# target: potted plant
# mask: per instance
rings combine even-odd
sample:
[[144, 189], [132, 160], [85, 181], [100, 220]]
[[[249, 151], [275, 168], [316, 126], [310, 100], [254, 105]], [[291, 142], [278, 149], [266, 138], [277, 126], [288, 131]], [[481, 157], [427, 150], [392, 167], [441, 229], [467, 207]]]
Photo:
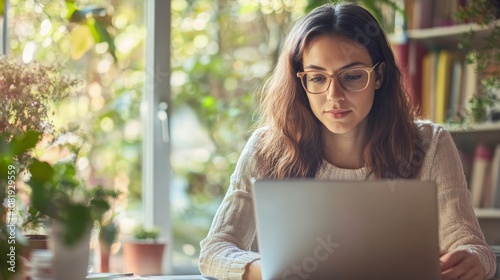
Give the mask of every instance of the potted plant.
[[23, 249], [22, 256], [29, 261], [31, 260], [31, 252], [35, 250], [44, 249], [48, 249], [48, 240], [49, 236], [46, 234], [45, 229], [47, 221], [47, 217], [46, 217], [34, 207], [31, 205], [26, 205], [27, 210], [23, 211], [19, 211], [20, 215], [23, 219], [20, 226], [20, 229], [24, 236], [27, 240], [27, 246]]
[[113, 244], [117, 241], [119, 232], [119, 227], [114, 218], [112, 214], [110, 219], [106, 219], [101, 223], [99, 231], [99, 242], [100, 268], [100, 272], [109, 272], [109, 264], [111, 252], [111, 248]]
[[139, 225], [134, 230], [132, 240], [127, 240], [123, 242], [123, 252], [125, 265], [125, 269], [139, 275], [160, 275], [162, 271], [163, 254], [167, 244], [164, 240], [160, 239], [160, 230], [156, 227], [152, 227], [148, 228], [143, 225]]
[[14, 160], [21, 157], [34, 146], [38, 138], [38, 134], [29, 132], [12, 137], [7, 137], [3, 131], [0, 135], [0, 203], [0, 234], [0, 251], [5, 253], [0, 254], [0, 262], [3, 264], [0, 267], [0, 279], [18, 279], [23, 266], [21, 256], [23, 249], [27, 244], [20, 234], [16, 219], [16, 202], [15, 198], [16, 194], [16, 180], [19, 168], [19, 162]]
[[56, 279], [82, 279], [86, 277], [89, 255], [89, 247], [90, 233], [94, 223], [101, 220], [103, 216], [110, 208], [111, 200], [116, 199], [118, 192], [113, 190], [109, 190], [99, 186], [92, 188], [88, 188], [83, 181], [79, 178], [75, 168], [77, 156], [70, 156], [70, 159], [64, 159], [52, 164], [35, 159], [29, 167], [31, 178], [29, 182], [32, 189], [31, 198], [33, 206], [43, 214], [51, 219], [51, 236], [53, 240], [54, 264]]
[[[17, 267], [16, 272], [21, 269], [21, 244], [22, 236], [18, 235], [15, 239], [11, 238], [13, 230], [8, 229], [15, 227], [15, 231], [19, 233], [17, 210], [21, 209], [18, 198], [20, 182], [25, 175], [28, 167], [32, 161], [32, 150], [42, 139], [42, 135], [54, 133], [53, 126], [49, 119], [51, 103], [65, 98], [82, 90], [81, 81], [60, 70], [60, 65], [51, 64], [33, 63], [26, 65], [9, 58], [0, 56], [0, 166], [1, 170], [0, 181], [0, 203], [5, 203], [13, 207], [0, 207], [0, 214], [9, 216], [9, 219], [3, 219], [0, 223], [0, 236], [2, 247], [6, 245], [4, 252], [15, 243], [14, 250], [16, 254], [15, 261]], [[42, 225], [43, 217], [32, 208], [23, 212], [24, 228], [31, 228]], [[9, 279], [13, 274], [6, 266], [2, 266], [1, 273], [4, 279]], [[32, 246], [34, 242], [29, 242], [27, 250]], [[4, 263], [3, 254], [0, 258]]]
[[[0, 201], [17, 206], [18, 186], [17, 182], [26, 181], [30, 200], [28, 210], [23, 213], [23, 226], [27, 228], [41, 225], [44, 219], [49, 221], [55, 260], [56, 279], [84, 279], [87, 271], [90, 231], [95, 221], [100, 221], [104, 212], [110, 208], [110, 200], [116, 198], [118, 192], [100, 187], [89, 188], [79, 176], [76, 167], [79, 149], [76, 145], [61, 140], [69, 133], [58, 133], [50, 120], [52, 104], [62, 99], [83, 92], [83, 82], [62, 70], [61, 66], [48, 63], [34, 63], [26, 65], [4, 57], [0, 57], [0, 167], [2, 171], [0, 178]], [[68, 156], [52, 162], [41, 161], [32, 150], [43, 144], [63, 150]], [[9, 213], [10, 221], [6, 219], [0, 225], [1, 246], [7, 245], [2, 241], [10, 242], [13, 230], [9, 230], [10, 222], [18, 229], [12, 209], [5, 210], [3, 206], [0, 214]], [[17, 249], [20, 243], [16, 242], [16, 254], [15, 262], [19, 269], [21, 264], [17, 257], [22, 253]], [[80, 263], [80, 268], [72, 269], [70, 265]], [[7, 277], [2, 266], [2, 275]], [[79, 243], [82, 249], [76, 249]]]

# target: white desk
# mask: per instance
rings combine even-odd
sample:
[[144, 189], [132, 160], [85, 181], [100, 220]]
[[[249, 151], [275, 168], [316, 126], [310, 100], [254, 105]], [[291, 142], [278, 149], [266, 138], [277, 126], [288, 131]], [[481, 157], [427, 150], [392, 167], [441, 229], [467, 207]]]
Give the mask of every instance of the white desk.
[[147, 279], [166, 280], [217, 280], [216, 278], [210, 277], [206, 277], [199, 275], [184, 275], [180, 276], [153, 276], [147, 277]]

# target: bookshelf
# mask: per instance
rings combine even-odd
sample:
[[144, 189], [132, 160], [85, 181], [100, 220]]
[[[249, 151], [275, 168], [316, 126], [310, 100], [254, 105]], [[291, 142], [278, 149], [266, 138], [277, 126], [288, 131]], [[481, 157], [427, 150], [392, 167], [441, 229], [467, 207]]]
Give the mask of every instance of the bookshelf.
[[[463, 35], [464, 34], [472, 30], [475, 32], [478, 43], [482, 41], [481, 39], [485, 37], [489, 32], [489, 28], [472, 23], [467, 24], [463, 24], [422, 29], [413, 29], [407, 31], [407, 38], [410, 40], [415, 40], [422, 43], [429, 48], [434, 48], [457, 49]], [[500, 21], [493, 23], [498, 25]]]
[[[458, 46], [462, 39], [464, 34], [472, 30], [476, 33], [473, 47], [481, 47], [485, 42], [484, 37], [489, 34], [490, 28], [471, 23], [437, 27], [433, 28], [413, 29], [398, 35], [393, 35], [389, 37], [395, 47], [394, 49], [398, 62], [403, 70], [411, 93], [416, 100], [415, 105], [422, 106], [422, 102], [428, 102], [430, 97], [434, 103], [430, 105], [431, 109], [438, 106], [440, 95], [443, 91], [436, 90], [438, 84], [430, 84], [435, 86], [434, 91], [428, 91], [428, 84], [423, 83], [424, 75], [432, 75], [439, 77], [438, 70], [428, 71], [423, 63], [425, 55], [431, 52], [436, 53], [436, 58], [432, 63], [436, 68], [442, 51], [447, 51], [457, 54], [452, 59], [462, 63], [462, 73], [466, 73], [466, 64], [463, 59], [464, 53]], [[487, 123], [460, 125], [443, 125], [452, 135], [459, 152], [473, 156], [478, 144], [483, 144], [493, 149], [500, 144], [500, 121]], [[500, 207], [493, 208], [473, 208], [489, 245], [500, 245]], [[474, 87], [478, 85], [477, 81], [469, 85], [464, 84], [464, 80], [471, 79], [464, 76], [458, 79], [452, 79], [449, 73], [447, 79], [449, 84], [446, 88], [448, 96], [440, 101], [449, 103], [454, 102], [462, 102], [456, 107], [462, 108], [467, 105], [467, 101], [471, 94], [464, 91], [475, 91]], [[449, 113], [450, 107], [444, 109], [445, 116], [438, 120], [436, 112], [423, 117], [438, 123], [443, 123]], [[468, 181], [470, 184], [470, 169], [472, 164], [464, 164], [464, 170]], [[452, 93], [453, 83], [462, 91], [453, 98]], [[500, 20], [496, 20], [493, 24], [500, 27]], [[473, 79], [478, 79], [474, 75]], [[452, 63], [447, 66], [451, 67]]]
[[[451, 134], [459, 151], [469, 155], [474, 155], [474, 152], [478, 144], [483, 144], [493, 148], [500, 144], [500, 122], [496, 122], [494, 123], [488, 123], [469, 125], [446, 125], [445, 127]], [[491, 245], [500, 245], [500, 209], [496, 205], [495, 208], [474, 208], [475, 214], [478, 220], [487, 242]], [[464, 171], [470, 188], [471, 176], [471, 170], [473, 162], [468, 163], [463, 161]], [[497, 188], [497, 192], [500, 186], [491, 186]], [[474, 192], [472, 189], [471, 191], [474, 197]]]
[[452, 136], [454, 140], [456, 145], [463, 151], [467, 153], [473, 153], [475, 148], [478, 143], [482, 143], [491, 146], [493, 146], [500, 143], [500, 122], [492, 122], [490, 123], [486, 123], [471, 125], [445, 125], [445, 128], [449, 131]]
[[486, 208], [487, 209], [475, 208], [474, 211], [478, 219], [500, 219], [500, 209], [496, 209]]

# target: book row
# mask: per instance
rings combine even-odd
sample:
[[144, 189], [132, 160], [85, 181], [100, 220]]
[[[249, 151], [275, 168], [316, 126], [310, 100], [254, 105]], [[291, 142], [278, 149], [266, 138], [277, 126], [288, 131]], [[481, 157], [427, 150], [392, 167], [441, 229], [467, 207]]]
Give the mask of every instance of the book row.
[[460, 8], [466, 7], [471, 4], [471, 0], [448, 0], [444, 1], [424, 0], [405, 0], [404, 4], [405, 6], [405, 14], [407, 21], [408, 29], [419, 29], [436, 27], [453, 25], [461, 23], [458, 20], [456, 15]]
[[469, 154], [459, 151], [471, 194], [471, 202], [473, 207], [478, 208], [495, 208], [500, 209], [500, 142], [494, 146], [482, 144], [481, 143], [476, 145], [474, 152], [474, 154]]

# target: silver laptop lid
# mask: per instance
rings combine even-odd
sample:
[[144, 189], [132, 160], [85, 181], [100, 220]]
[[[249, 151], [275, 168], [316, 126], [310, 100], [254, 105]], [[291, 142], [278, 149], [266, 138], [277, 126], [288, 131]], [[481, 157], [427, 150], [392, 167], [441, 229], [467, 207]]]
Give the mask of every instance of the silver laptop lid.
[[254, 184], [254, 204], [260, 253], [262, 257], [263, 279], [440, 279], [438, 232], [437, 192], [435, 183], [409, 180], [338, 182], [310, 180], [256, 180]]

